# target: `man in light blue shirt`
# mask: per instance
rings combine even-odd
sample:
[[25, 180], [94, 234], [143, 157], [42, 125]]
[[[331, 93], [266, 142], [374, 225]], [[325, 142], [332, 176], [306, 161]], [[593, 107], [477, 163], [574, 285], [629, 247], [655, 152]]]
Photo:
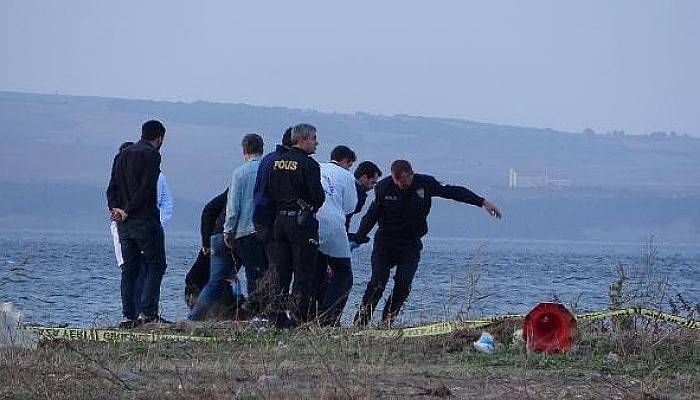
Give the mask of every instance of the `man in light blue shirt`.
[[258, 169], [264, 146], [262, 137], [256, 134], [248, 134], [242, 139], [243, 156], [246, 163], [236, 168], [233, 172], [226, 205], [226, 213], [224, 223], [224, 241], [235, 257], [245, 269], [248, 296], [250, 297], [249, 310], [254, 313], [260, 311], [256, 299], [256, 291], [258, 282], [268, 268], [267, 258], [265, 254], [264, 244], [256, 237], [253, 220], [254, 204], [254, 191]]

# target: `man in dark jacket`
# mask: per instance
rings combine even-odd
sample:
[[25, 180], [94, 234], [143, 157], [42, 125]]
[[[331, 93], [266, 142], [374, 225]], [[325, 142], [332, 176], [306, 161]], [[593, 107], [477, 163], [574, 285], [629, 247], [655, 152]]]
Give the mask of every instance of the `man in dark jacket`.
[[357, 243], [365, 243], [370, 240], [367, 236], [377, 222], [379, 227], [375, 235], [374, 245], [371, 259], [372, 273], [359, 310], [355, 317], [355, 325], [367, 326], [371, 321], [374, 310], [382, 296], [392, 268], [396, 266], [393, 292], [386, 302], [382, 315], [383, 322], [390, 325], [400, 310], [409, 294], [413, 278], [417, 268], [422, 247], [421, 238], [428, 232], [427, 219], [431, 206], [431, 197], [440, 197], [454, 200], [483, 208], [493, 217], [501, 218], [501, 213], [493, 204], [464, 187], [443, 185], [430, 175], [415, 174], [409, 162], [404, 160], [395, 160], [391, 166], [391, 176], [380, 181], [375, 188], [375, 198], [366, 213], [355, 236]]
[[[354, 211], [346, 216], [346, 230], [349, 232], [350, 225], [352, 217], [362, 211], [367, 199], [369, 191], [373, 190], [382, 174], [382, 172], [376, 164], [370, 161], [363, 161], [356, 167], [354, 174], [358, 201]], [[350, 239], [353, 240], [352, 234]]]
[[[141, 140], [123, 150], [114, 159], [110, 181], [106, 192], [111, 219], [116, 221], [124, 260], [122, 269], [121, 290], [123, 314], [126, 320], [121, 323], [119, 327], [128, 328], [133, 327], [141, 323], [156, 322], [167, 322], [159, 316], [158, 309], [161, 283], [166, 267], [164, 236], [157, 205], [157, 182], [160, 171], [161, 158], [159, 151], [165, 137], [165, 127], [158, 121], [152, 120], [143, 124]], [[142, 317], [140, 320], [132, 299], [140, 269], [142, 257], [146, 261], [147, 269], [142, 295]]]
[[270, 240], [270, 231], [275, 219], [275, 206], [270, 197], [268, 183], [269, 177], [274, 163], [282, 154], [286, 152], [292, 147], [291, 136], [292, 127], [285, 130], [282, 139], [282, 143], [277, 145], [275, 150], [265, 155], [261, 160], [258, 168], [254, 190], [254, 201], [253, 222], [254, 222], [258, 239], [267, 244]]
[[[281, 284], [289, 284], [293, 273], [294, 277], [292, 292], [291, 310], [301, 323], [313, 319], [316, 306], [313, 301], [317, 291], [316, 286], [320, 281], [315, 267], [318, 245], [318, 222], [314, 215], [323, 204], [325, 195], [321, 182], [319, 164], [309, 156], [315, 153], [317, 145], [316, 128], [308, 124], [299, 124], [292, 128], [291, 135], [293, 147], [283, 153], [275, 160], [269, 173], [267, 190], [275, 207], [275, 217], [270, 248], [270, 269], [277, 275], [278, 293], [285, 295], [287, 290]], [[278, 325], [285, 324], [284, 310], [278, 310]]]

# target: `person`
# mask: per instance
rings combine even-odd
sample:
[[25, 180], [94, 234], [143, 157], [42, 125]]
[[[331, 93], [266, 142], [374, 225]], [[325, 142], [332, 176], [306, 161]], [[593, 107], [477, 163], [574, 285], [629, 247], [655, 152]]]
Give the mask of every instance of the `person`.
[[277, 157], [272, 166], [267, 183], [267, 190], [275, 208], [275, 218], [272, 231], [272, 241], [270, 245], [270, 266], [276, 277], [273, 288], [281, 295], [286, 295], [285, 285], [293, 279], [291, 304], [292, 320], [288, 319], [285, 310], [277, 309], [275, 321], [278, 327], [292, 327], [298, 322], [308, 322], [313, 318], [315, 310], [314, 300], [315, 294], [315, 284], [318, 280], [315, 268], [318, 244], [318, 222], [314, 215], [324, 203], [325, 196], [321, 181], [319, 164], [309, 156], [315, 152], [318, 145], [316, 128], [309, 124], [300, 124], [293, 127], [291, 133], [292, 148]]
[[248, 307], [249, 312], [257, 313], [259, 308], [257, 302], [257, 284], [267, 269], [268, 265], [263, 242], [256, 237], [253, 220], [254, 204], [254, 191], [257, 173], [262, 155], [264, 146], [262, 137], [256, 134], [248, 134], [242, 139], [243, 157], [246, 162], [233, 171], [226, 204], [224, 224], [223, 228], [225, 244], [241, 262], [245, 269], [248, 296], [249, 300]]
[[282, 143], [277, 145], [274, 151], [265, 155], [261, 160], [257, 172], [254, 190], [254, 200], [253, 221], [258, 239], [266, 245], [266, 251], [271, 238], [271, 231], [275, 218], [275, 207], [270, 198], [268, 185], [268, 181], [274, 162], [279, 158], [281, 154], [285, 153], [292, 147], [291, 136], [292, 128], [290, 127], [284, 131], [282, 138]]
[[355, 239], [360, 243], [365, 243], [370, 240], [367, 236], [376, 223], [379, 226], [374, 238], [374, 244], [371, 259], [372, 273], [359, 309], [354, 319], [355, 326], [367, 326], [371, 321], [373, 312], [382, 296], [392, 268], [396, 267], [393, 292], [386, 302], [382, 315], [382, 321], [389, 326], [399, 312], [409, 294], [411, 286], [418, 264], [422, 247], [421, 238], [428, 232], [427, 217], [430, 211], [432, 197], [442, 197], [484, 208], [492, 217], [501, 218], [501, 213], [493, 204], [464, 187], [447, 185], [443, 185], [430, 175], [414, 174], [411, 164], [405, 160], [396, 160], [391, 165], [391, 176], [380, 181], [375, 188], [375, 197], [367, 212], [363, 217]]
[[194, 308], [198, 300], [200, 294], [209, 279], [210, 269], [210, 255], [205, 254], [202, 248], [200, 248], [196, 258], [185, 277], [185, 305], [191, 310]]
[[[158, 177], [157, 186], [157, 204], [160, 214], [160, 223], [164, 230], [166, 228], [174, 213], [174, 202], [168, 185], [162, 170]], [[141, 301], [142, 291], [147, 269], [145, 259], [141, 259], [141, 266], [135, 287], [133, 300], [136, 313], [140, 315], [141, 309]], [[111, 221], [110, 226], [110, 231], [113, 241], [115, 256], [118, 267], [122, 267], [124, 263], [117, 227], [116, 221]], [[119, 153], [129, 146], [135, 144], [132, 142], [124, 142], [119, 148]]]
[[353, 283], [350, 255], [350, 247], [346, 227], [346, 216], [354, 211], [358, 203], [354, 177], [349, 171], [356, 159], [356, 155], [349, 147], [341, 145], [334, 148], [330, 157], [330, 162], [320, 164], [321, 183], [325, 193], [325, 200], [322, 207], [318, 210], [317, 217], [319, 225], [319, 278], [325, 278], [327, 273], [328, 277], [321, 286], [322, 290], [320, 323], [323, 325], [338, 326]]
[[[366, 202], [369, 191], [373, 190], [379, 179], [382, 175], [382, 172], [376, 164], [370, 161], [362, 161], [357, 167], [354, 173], [357, 196], [358, 201], [354, 210], [346, 216], [346, 230], [349, 234], [351, 220], [353, 216], [361, 212]], [[350, 235], [351, 242], [353, 238], [352, 235]]]
[[[239, 264], [225, 244], [223, 230], [227, 198], [230, 188], [226, 190], [209, 201], [202, 211], [200, 230], [202, 247], [201, 252], [205, 259], [209, 257], [209, 272], [207, 280], [187, 318], [194, 321], [227, 319], [236, 316], [238, 309], [232, 310], [231, 305], [237, 305], [242, 302], [234, 301], [243, 294], [237, 289], [237, 275]], [[194, 267], [201, 264], [195, 263]], [[232, 283], [236, 284], [232, 287]]]
[[[167, 266], [166, 260], [163, 229], [160, 222], [160, 214], [157, 204], [157, 182], [160, 171], [161, 157], [159, 151], [164, 141], [166, 130], [162, 123], [156, 120], [149, 120], [142, 125], [141, 140], [125, 149], [115, 156], [110, 179], [106, 194], [111, 219], [116, 221], [124, 263], [122, 268], [121, 285], [122, 310], [125, 319], [119, 326], [123, 328], [131, 328], [142, 323], [157, 322], [168, 322], [159, 315], [160, 285]], [[146, 262], [147, 267], [141, 299], [141, 316], [137, 313], [133, 299], [142, 259]]]

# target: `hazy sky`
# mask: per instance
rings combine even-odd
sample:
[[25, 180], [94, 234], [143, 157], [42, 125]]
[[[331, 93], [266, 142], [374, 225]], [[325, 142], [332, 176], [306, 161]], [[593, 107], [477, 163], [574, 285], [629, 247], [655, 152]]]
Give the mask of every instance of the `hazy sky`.
[[56, 1], [0, 0], [0, 90], [107, 96], [186, 101], [200, 100], [311, 108], [326, 111], [453, 116], [474, 120], [579, 131], [588, 126], [600, 131], [621, 129], [634, 134], [666, 129], [700, 136], [700, 0], [618, 1], [354, 1], [350, 2], [262, 1]]

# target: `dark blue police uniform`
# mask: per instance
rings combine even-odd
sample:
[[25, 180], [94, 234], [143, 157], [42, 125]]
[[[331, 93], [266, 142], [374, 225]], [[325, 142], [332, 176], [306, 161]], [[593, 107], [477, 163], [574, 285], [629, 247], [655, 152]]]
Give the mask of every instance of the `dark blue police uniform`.
[[430, 175], [415, 174], [411, 186], [403, 191], [388, 177], [380, 181], [375, 188], [375, 198], [363, 218], [355, 236], [357, 241], [366, 241], [369, 233], [376, 223], [379, 226], [374, 238], [374, 245], [371, 259], [372, 267], [372, 275], [362, 300], [362, 304], [355, 318], [355, 325], [366, 325], [371, 321], [374, 310], [382, 296], [392, 268], [396, 267], [393, 292], [386, 302], [382, 316], [384, 322], [391, 323], [408, 297], [413, 279], [419, 262], [422, 245], [421, 238], [428, 232], [427, 219], [432, 204], [431, 197], [440, 197], [482, 207], [484, 199], [466, 188], [458, 186], [443, 185]]

